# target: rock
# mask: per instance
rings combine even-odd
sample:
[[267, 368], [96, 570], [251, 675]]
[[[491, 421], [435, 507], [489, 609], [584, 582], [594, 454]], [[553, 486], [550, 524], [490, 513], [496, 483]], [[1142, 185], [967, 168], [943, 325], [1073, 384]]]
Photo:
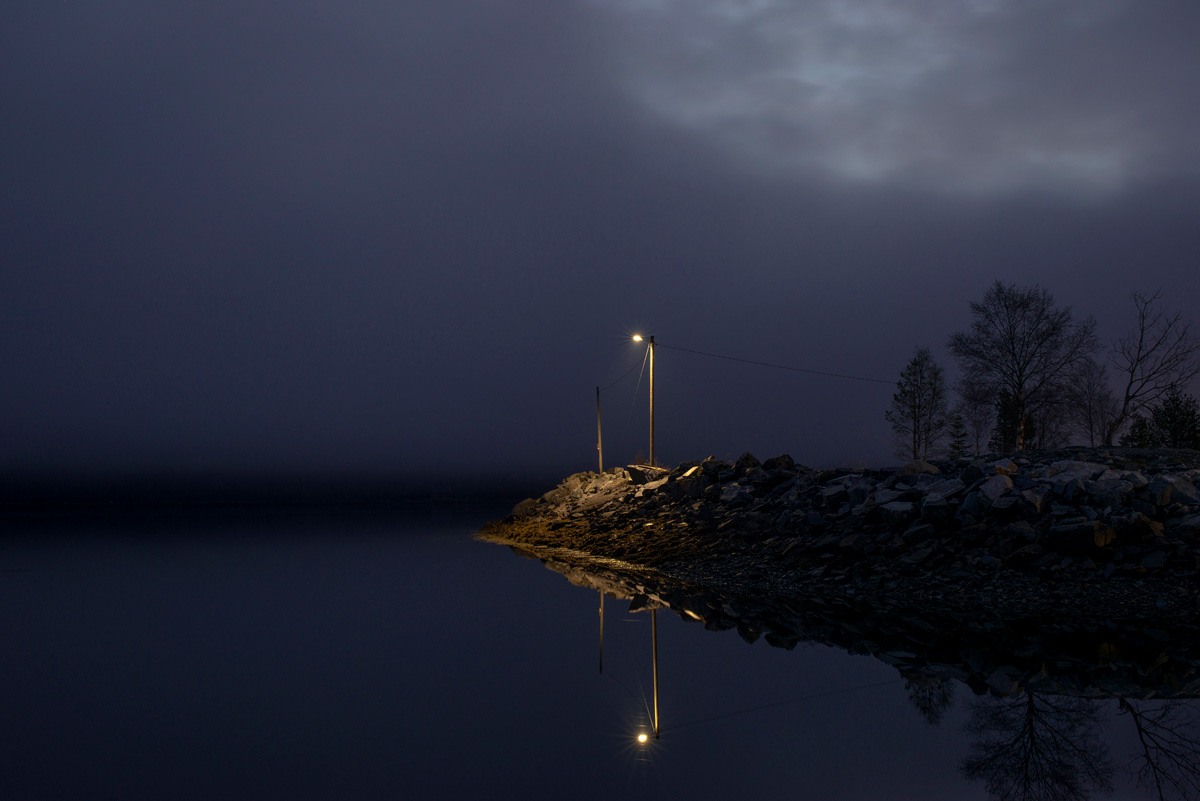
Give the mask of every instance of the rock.
[[1117, 535], [1122, 542], [1141, 542], [1154, 541], [1163, 534], [1163, 524], [1148, 517], [1144, 514], [1137, 512], [1131, 514], [1113, 518], [1113, 523], [1116, 528]]
[[1200, 505], [1200, 492], [1192, 481], [1179, 476], [1168, 476], [1164, 478], [1171, 486], [1171, 502], [1191, 506]]
[[753, 497], [750, 489], [737, 483], [725, 485], [721, 489], [719, 499], [722, 504], [728, 506], [739, 506], [749, 502]]
[[1042, 513], [1045, 496], [1044, 490], [1040, 487], [1021, 491], [1019, 495], [1019, 508], [1021, 513], [1027, 516], [1037, 516]]
[[978, 489], [978, 495], [990, 505], [1000, 498], [1003, 494], [1013, 487], [1012, 479], [1005, 475], [995, 475], [982, 483]]
[[1106, 466], [1088, 462], [1072, 460], [1063, 460], [1051, 464], [1046, 472], [1046, 477], [1051, 479], [1054, 486], [1061, 486], [1073, 480], [1077, 480], [1081, 482], [1093, 480], [1105, 471]]
[[1003, 561], [1007, 566], [1016, 567], [1023, 567], [1029, 564], [1046, 553], [1045, 548], [1039, 544], [1033, 543], [1020, 548], [1005, 557]]
[[1113, 529], [1098, 522], [1092, 522], [1069, 524], [1062, 524], [1051, 527], [1047, 533], [1047, 546], [1061, 552], [1078, 552], [1106, 546], [1116, 537]]
[[879, 489], [874, 492], [873, 499], [877, 505], [884, 505], [903, 498], [905, 492], [892, 489]]
[[906, 525], [915, 515], [915, 508], [912, 502], [896, 501], [879, 506], [884, 523], [894, 530]]
[[765, 470], [773, 471], [783, 469], [792, 470], [796, 465], [792, 457], [786, 454], [781, 455], [767, 459], [762, 465]]
[[660, 488], [667, 484], [669, 480], [666, 476], [647, 483], [642, 487], [643, 494], [652, 495]]
[[524, 517], [533, 513], [537, 505], [538, 501], [532, 498], [527, 498], [513, 507], [512, 514], [516, 517]]
[[1017, 521], [1006, 526], [1005, 531], [1006, 535], [1011, 539], [1020, 542], [1032, 543], [1036, 541], [1038, 537], [1038, 532], [1031, 524], [1026, 521]]
[[990, 515], [999, 519], [1009, 519], [1017, 514], [1019, 497], [1010, 493], [1001, 496], [994, 501], [988, 511]]
[[958, 478], [948, 478], [932, 483], [923, 489], [930, 495], [936, 494], [948, 500], [962, 494], [966, 487], [963, 481]]
[[686, 474], [681, 478], [668, 484], [665, 493], [667, 497], [674, 501], [678, 501], [687, 498], [699, 498], [708, 484], [702, 476]]
[[1164, 477], [1158, 476], [1149, 482], [1148, 486], [1139, 492], [1142, 499], [1159, 507], [1167, 507], [1171, 502], [1171, 497], [1174, 489], [1174, 485]]
[[1167, 558], [1167, 553], [1160, 550], [1151, 553], [1143, 557], [1140, 563], [1142, 567], [1153, 570], [1160, 569], [1166, 564]]
[[900, 476], [910, 476], [920, 474], [936, 475], [941, 472], [937, 467], [927, 462], [920, 460], [915, 460], [899, 468], [895, 471], [895, 475]]
[[630, 479], [634, 485], [644, 485], [657, 478], [657, 471], [652, 468], [644, 466], [637, 466], [631, 465], [626, 467]]
[[931, 493], [924, 498], [921, 504], [921, 522], [927, 523], [938, 528], [947, 528], [954, 522], [956, 509], [949, 501], [939, 494]]
[[[1116, 508], [1126, 505], [1132, 497], [1133, 485], [1122, 478], [1102, 479], [1084, 485], [1085, 493], [1093, 504], [1101, 508]], [[1106, 474], [1115, 472], [1106, 470]]]
[[977, 462], [971, 464], [962, 471], [958, 477], [968, 487], [985, 476], [982, 466], [983, 462]]
[[913, 566], [918, 565], [927, 560], [932, 554], [934, 550], [934, 546], [928, 546], [919, 549], [900, 559], [899, 563], [909, 566]]
[[918, 523], [911, 526], [903, 533], [902, 538], [905, 543], [912, 544], [926, 540], [937, 535], [937, 533], [932, 525]]
[[960, 511], [969, 514], [977, 519], [981, 517], [986, 507], [985, 500], [981, 499], [981, 494], [978, 491], [968, 494], [961, 505]]
[[842, 503], [848, 502], [849, 498], [849, 493], [845, 485], [840, 483], [828, 486], [821, 490], [820, 495], [824, 502], [827, 508], [836, 509]]
[[1196, 514], [1174, 520], [1169, 525], [1172, 530], [1194, 536], [1200, 536], [1200, 514]]
[[1019, 466], [1011, 459], [1008, 458], [995, 462], [992, 466], [996, 475], [1000, 475], [1011, 476], [1019, 471]]
[[753, 467], [761, 467], [761, 464], [758, 459], [748, 452], [744, 452], [736, 461], [734, 467], [739, 470], [746, 470]]

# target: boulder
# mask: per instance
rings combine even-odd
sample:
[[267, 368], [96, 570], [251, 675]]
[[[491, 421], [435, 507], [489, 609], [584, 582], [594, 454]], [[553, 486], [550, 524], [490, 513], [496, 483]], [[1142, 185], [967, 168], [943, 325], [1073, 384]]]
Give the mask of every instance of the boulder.
[[1141, 499], [1158, 507], [1166, 507], [1171, 503], [1174, 486], [1166, 477], [1158, 476], [1149, 482], [1148, 486], [1140, 490]]
[[1140, 512], [1134, 512], [1128, 515], [1113, 517], [1113, 523], [1116, 528], [1117, 534], [1121, 541], [1137, 543], [1156, 540], [1163, 533], [1163, 524], [1150, 518]]
[[1060, 486], [1072, 480], [1087, 481], [1094, 480], [1106, 470], [1106, 466], [1089, 462], [1070, 460], [1064, 460], [1052, 463], [1045, 472], [1046, 477], [1052, 479], [1053, 485]]
[[[1106, 478], [1102, 477], [1094, 482], [1089, 482], [1084, 485], [1084, 490], [1091, 503], [1100, 508], [1115, 508], [1127, 505], [1132, 496], [1134, 485], [1122, 478]], [[1106, 471], [1105, 475], [1115, 472], [1113, 471]]]
[[761, 466], [767, 470], [792, 469], [796, 466], [792, 456], [785, 454], [767, 459]]
[[913, 503], [904, 501], [895, 501], [878, 507], [884, 523], [890, 528], [897, 529], [907, 525], [917, 514]]
[[954, 522], [956, 509], [948, 500], [938, 493], [929, 493], [921, 502], [921, 522], [929, 524], [939, 528], [947, 528]]
[[1006, 458], [996, 462], [992, 466], [995, 474], [1000, 475], [1011, 476], [1019, 471], [1019, 466], [1011, 458]]
[[1097, 521], [1091, 521], [1083, 523], [1063, 524], [1050, 527], [1045, 540], [1048, 547], [1061, 552], [1080, 552], [1105, 546], [1112, 542], [1115, 537], [1115, 530]]
[[939, 495], [946, 499], [950, 499], [959, 495], [965, 490], [966, 486], [963, 481], [957, 478], [950, 478], [934, 482], [923, 488], [930, 495], [935, 494]]
[[1003, 494], [1013, 487], [1012, 479], [1005, 475], [996, 475], [987, 479], [978, 487], [978, 495], [990, 505], [1000, 498]]
[[915, 460], [899, 468], [895, 471], [895, 475], [900, 476], [910, 476], [920, 474], [938, 475], [941, 471], [935, 466], [922, 460]]
[[878, 505], [883, 505], [901, 499], [906, 493], [893, 489], [877, 489], [873, 495], [873, 500]]
[[1181, 476], [1168, 476], [1164, 478], [1171, 486], [1171, 502], [1191, 506], [1200, 505], [1200, 493], [1193, 482]]
[[736, 483], [724, 485], [721, 489], [719, 498], [721, 503], [727, 506], [735, 506], [744, 504], [748, 502], [752, 499], [752, 494], [749, 488]]
[[1029, 516], [1039, 516], [1044, 510], [1045, 492], [1040, 486], [1035, 488], [1027, 489], [1020, 492], [1018, 497], [1019, 503], [1019, 509], [1022, 514]]
[[1166, 563], [1168, 554], [1163, 551], [1159, 550], [1146, 555], [1140, 561], [1141, 566], [1148, 569], [1161, 569]]
[[839, 483], [830, 485], [821, 490], [820, 496], [828, 508], [835, 509], [841, 504], [849, 501], [849, 493], [844, 483]]
[[736, 461], [734, 467], [739, 470], [743, 471], [748, 469], [762, 467], [758, 459], [748, 452], [744, 452]]
[[512, 511], [512, 515], [519, 518], [533, 514], [538, 503], [537, 499], [527, 498], [515, 506]]

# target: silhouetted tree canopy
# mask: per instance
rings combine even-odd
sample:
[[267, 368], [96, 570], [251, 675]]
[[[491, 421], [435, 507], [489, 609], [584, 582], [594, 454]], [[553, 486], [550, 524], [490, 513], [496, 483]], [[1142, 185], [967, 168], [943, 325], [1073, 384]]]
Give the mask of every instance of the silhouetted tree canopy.
[[1014, 450], [1026, 448], [1028, 422], [1040, 407], [1061, 399], [1071, 376], [1096, 349], [1094, 322], [1090, 317], [1076, 323], [1069, 307], [1059, 308], [1048, 291], [1037, 286], [1024, 288], [996, 281], [980, 302], [970, 303], [973, 319], [969, 331], [954, 333], [948, 343], [967, 381], [978, 387], [987, 389], [996, 397], [1007, 392], [1016, 426]]

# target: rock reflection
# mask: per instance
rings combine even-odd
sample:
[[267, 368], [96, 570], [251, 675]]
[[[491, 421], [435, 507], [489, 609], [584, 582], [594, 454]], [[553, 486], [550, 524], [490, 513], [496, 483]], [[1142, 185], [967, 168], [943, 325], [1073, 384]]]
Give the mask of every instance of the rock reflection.
[[[669, 609], [712, 630], [734, 630], [749, 643], [764, 638], [770, 645], [790, 649], [801, 641], [831, 645], [855, 654], [868, 654], [898, 670], [911, 704], [929, 725], [941, 725], [955, 702], [955, 687], [965, 683], [974, 693], [965, 727], [970, 747], [959, 768], [966, 779], [981, 782], [991, 798], [1009, 801], [1076, 801], [1112, 791], [1114, 778], [1122, 766], [1151, 799], [1200, 799], [1200, 631], [1194, 624], [1163, 632], [1146, 626], [1144, 621], [1020, 620], [1006, 627], [941, 616], [916, 608], [880, 610], [865, 600], [856, 606], [843, 599], [812, 597], [799, 602], [794, 589], [785, 599], [749, 598], [700, 587], [611, 560], [581, 560], [570, 553], [513, 549], [564, 575], [572, 583], [630, 603], [630, 611]], [[1137, 752], [1115, 761], [1104, 741], [1104, 727], [1128, 721], [1136, 731]]]

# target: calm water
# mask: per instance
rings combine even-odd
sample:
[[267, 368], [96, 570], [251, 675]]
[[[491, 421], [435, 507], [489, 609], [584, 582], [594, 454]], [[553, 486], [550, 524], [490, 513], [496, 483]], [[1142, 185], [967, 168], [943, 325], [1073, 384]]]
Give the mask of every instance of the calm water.
[[[609, 598], [605, 607], [603, 674], [599, 670], [599, 596], [507, 548], [473, 541], [468, 533], [507, 509], [473, 507], [416, 513], [344, 511], [140, 513], [3, 517], [0, 558], [0, 799], [287, 798], [650, 798], [987, 799], [983, 782], [966, 780], [959, 768], [973, 741], [963, 725], [987, 703], [959, 685], [939, 726], [925, 721], [896, 670], [874, 659], [815, 644], [787, 650], [743, 642], [734, 631], [711, 632], [664, 609], [657, 612], [660, 738], [640, 747], [635, 735], [653, 729], [651, 615]], [[1096, 704], [1098, 742], [1110, 752], [1116, 799], [1149, 797], [1131, 784], [1123, 767], [1138, 747], [1134, 728], [1113, 702]]]

